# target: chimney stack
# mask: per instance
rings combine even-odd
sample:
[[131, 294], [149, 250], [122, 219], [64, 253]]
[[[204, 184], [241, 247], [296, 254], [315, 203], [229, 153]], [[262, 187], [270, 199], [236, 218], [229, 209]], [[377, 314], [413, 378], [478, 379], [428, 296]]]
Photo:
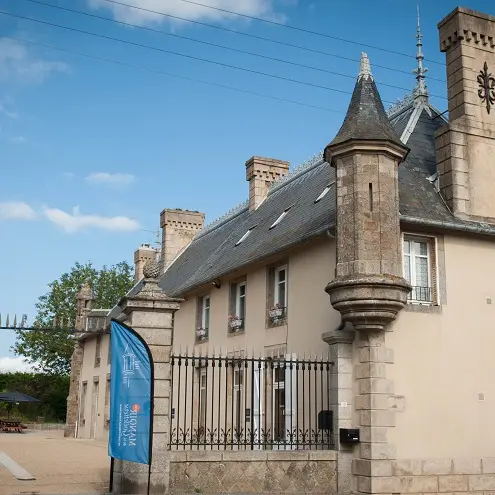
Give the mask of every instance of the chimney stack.
[[149, 244], [143, 244], [134, 252], [135, 275], [134, 279], [135, 283], [142, 279], [144, 277], [143, 273], [143, 269], [145, 264], [148, 260], [156, 260], [157, 254], [156, 250]]
[[203, 228], [204, 224], [205, 214], [197, 211], [191, 211], [179, 209], [165, 209], [161, 212], [160, 219], [160, 226], [162, 229], [162, 249], [161, 266], [162, 272], [166, 270], [175, 259], [192, 240], [199, 231]]
[[441, 51], [446, 53], [449, 123], [437, 131], [436, 144], [437, 166], [441, 193], [455, 216], [464, 219], [491, 222], [495, 222], [495, 197], [493, 190], [495, 179], [495, 171], [492, 158], [495, 152], [495, 17], [464, 8], [458, 7], [438, 24]]
[[270, 186], [281, 177], [286, 176], [289, 171], [289, 162], [268, 158], [254, 156], [246, 162], [246, 180], [249, 181], [249, 210], [255, 210], [267, 196]]

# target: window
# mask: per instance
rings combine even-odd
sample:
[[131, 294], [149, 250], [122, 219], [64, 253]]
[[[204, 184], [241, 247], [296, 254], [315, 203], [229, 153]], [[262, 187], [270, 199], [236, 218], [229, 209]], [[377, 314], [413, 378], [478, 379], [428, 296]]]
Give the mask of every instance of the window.
[[209, 327], [210, 323], [210, 295], [206, 295], [201, 297], [198, 297], [196, 325], [196, 336], [197, 340], [205, 340], [208, 336]]
[[106, 382], [105, 395], [105, 405], [108, 406], [110, 401], [110, 386], [111, 380], [110, 382], [110, 377], [107, 376]]
[[207, 371], [201, 369], [199, 379], [199, 409], [198, 428], [198, 432], [201, 432], [201, 435], [205, 433], [206, 424], [206, 420], [207, 392]]
[[83, 382], [82, 385], [81, 395], [80, 402], [80, 420], [81, 424], [85, 424], [85, 406], [87, 395], [87, 382]]
[[241, 282], [236, 285], [236, 301], [235, 314], [239, 319], [243, 320], [245, 319], [246, 301], [246, 282]]
[[254, 227], [252, 228], [251, 228], [239, 239], [235, 245], [236, 246], [237, 246], [243, 242], [250, 234], [252, 231]]
[[95, 357], [95, 362], [94, 366], [97, 367], [101, 366], [100, 365], [101, 359], [101, 335], [98, 335], [96, 338]]
[[273, 229], [275, 226], [279, 224], [288, 213], [292, 206], [282, 212], [281, 214], [270, 227], [269, 229]]
[[275, 269], [274, 299], [274, 304], [280, 308], [287, 308], [287, 266], [282, 266]]
[[243, 401], [244, 397], [244, 367], [241, 367], [239, 363], [234, 363], [233, 372], [233, 420], [234, 436], [237, 428], [237, 433], [240, 433], [242, 429], [244, 421], [243, 412], [244, 405]]
[[432, 252], [430, 239], [424, 238], [419, 238], [404, 236], [404, 278], [412, 285], [412, 290], [408, 297], [411, 302], [416, 303], [433, 303], [433, 297], [431, 261]]
[[316, 198], [315, 203], [319, 202], [320, 200], [324, 198], [329, 191], [333, 183], [329, 184], [328, 184], [319, 196]]
[[286, 323], [288, 300], [288, 267], [286, 263], [282, 265], [274, 266], [268, 268], [267, 285], [267, 291], [268, 295], [267, 300], [267, 320], [266, 322], [268, 327], [280, 325]]
[[209, 296], [204, 296], [202, 299], [202, 311], [201, 320], [202, 328], [206, 330], [210, 329], [209, 328], [210, 316], [210, 296], [208, 295]]
[[273, 412], [274, 440], [278, 442], [285, 439], [286, 423], [285, 419], [285, 367], [278, 364], [273, 368], [273, 404], [272, 402]]

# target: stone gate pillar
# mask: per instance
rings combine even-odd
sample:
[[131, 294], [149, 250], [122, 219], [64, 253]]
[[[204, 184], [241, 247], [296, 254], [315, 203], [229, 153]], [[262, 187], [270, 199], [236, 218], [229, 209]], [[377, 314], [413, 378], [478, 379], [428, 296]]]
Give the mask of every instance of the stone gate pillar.
[[[69, 391], [67, 402], [66, 424], [64, 430], [64, 437], [74, 437], [76, 434], [76, 427], [78, 419], [80, 378], [83, 362], [83, 346], [78, 339], [82, 334], [77, 332], [74, 350], [71, 359], [71, 367]], [[76, 297], [76, 313], [75, 330], [82, 333], [86, 328], [86, 322], [87, 316], [91, 310], [93, 297], [91, 286], [86, 282], [79, 291]]]
[[[135, 330], [145, 341], [150, 349], [154, 364], [154, 395], [152, 459], [149, 494], [163, 494], [168, 491], [169, 469], [169, 451], [168, 447], [170, 427], [169, 406], [171, 383], [171, 377], [170, 358], [172, 350], [173, 334], [173, 316], [180, 306], [181, 299], [168, 297], [158, 286], [159, 266], [155, 260], [149, 260], [143, 268], [144, 279], [140, 290], [136, 295], [126, 296], [120, 304], [123, 311], [120, 319]], [[121, 495], [147, 494], [148, 478], [148, 466], [131, 462], [115, 460], [113, 478], [113, 493]]]
[[337, 487], [340, 494], [350, 493], [353, 491], [351, 471], [352, 470], [353, 448], [339, 443], [339, 428], [350, 428], [354, 427], [352, 418], [354, 398], [353, 385], [353, 342], [355, 338], [355, 331], [344, 327], [323, 334], [321, 339], [329, 345], [330, 357], [333, 363], [330, 383], [331, 403], [333, 414], [333, 443], [338, 451], [339, 449]]

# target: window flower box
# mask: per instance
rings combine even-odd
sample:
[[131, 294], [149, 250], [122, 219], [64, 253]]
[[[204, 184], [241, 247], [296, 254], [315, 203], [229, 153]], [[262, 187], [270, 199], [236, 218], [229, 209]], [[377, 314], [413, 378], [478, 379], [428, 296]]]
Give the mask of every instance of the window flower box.
[[207, 330], [201, 327], [200, 327], [196, 330], [196, 334], [197, 340], [205, 340], [207, 336]]
[[230, 328], [233, 332], [237, 332], [241, 330], [242, 329], [244, 324], [244, 320], [237, 316], [229, 316], [229, 324]]
[[276, 322], [284, 318], [285, 316], [285, 312], [286, 308], [281, 307], [278, 305], [275, 306], [268, 311], [269, 316], [272, 321], [272, 322]]

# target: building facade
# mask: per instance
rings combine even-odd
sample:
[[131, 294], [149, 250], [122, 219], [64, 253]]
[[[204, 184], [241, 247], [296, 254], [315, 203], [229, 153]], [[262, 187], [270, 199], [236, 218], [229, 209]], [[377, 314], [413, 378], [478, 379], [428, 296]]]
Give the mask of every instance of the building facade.
[[[290, 174], [288, 162], [254, 156], [245, 163], [250, 199], [206, 228], [203, 213], [165, 209], [160, 216], [163, 232], [161, 254], [147, 248], [136, 251], [136, 273], [144, 276], [118, 306], [108, 311], [90, 309], [90, 302], [78, 305], [84, 332], [74, 352], [67, 434], [104, 439], [109, 422], [108, 409], [109, 335], [104, 332], [110, 318], [129, 319], [129, 305], [154, 283], [145, 264], [161, 263], [157, 289], [181, 307], [173, 315], [172, 337], [167, 344], [167, 409], [164, 413], [167, 477], [154, 487], [159, 491], [212, 487], [205, 480], [221, 463], [225, 479], [242, 479], [241, 485], [215, 485], [216, 490], [244, 491], [260, 477], [279, 483], [269, 489], [291, 492], [272, 463], [296, 462], [295, 472], [314, 474], [300, 490], [314, 493], [341, 492], [380, 493], [495, 492], [495, 431], [490, 422], [495, 413], [495, 333], [495, 157], [495, 76], [495, 17], [458, 7], [439, 23], [440, 49], [446, 53], [449, 119], [430, 104], [423, 65], [421, 32], [418, 24], [416, 84], [412, 95], [386, 113], [365, 54], [346, 117], [337, 135], [315, 158]], [[149, 311], [139, 325], [147, 336], [165, 314]], [[185, 454], [194, 445], [211, 456], [192, 459]], [[250, 450], [253, 457], [219, 455], [228, 446], [232, 452]], [[249, 479], [248, 462], [255, 462], [258, 475]], [[278, 452], [266, 458], [268, 449], [312, 452]], [[129, 477], [123, 464], [118, 471], [122, 478]], [[91, 300], [84, 288], [80, 300]], [[183, 377], [190, 363], [189, 379]]]

